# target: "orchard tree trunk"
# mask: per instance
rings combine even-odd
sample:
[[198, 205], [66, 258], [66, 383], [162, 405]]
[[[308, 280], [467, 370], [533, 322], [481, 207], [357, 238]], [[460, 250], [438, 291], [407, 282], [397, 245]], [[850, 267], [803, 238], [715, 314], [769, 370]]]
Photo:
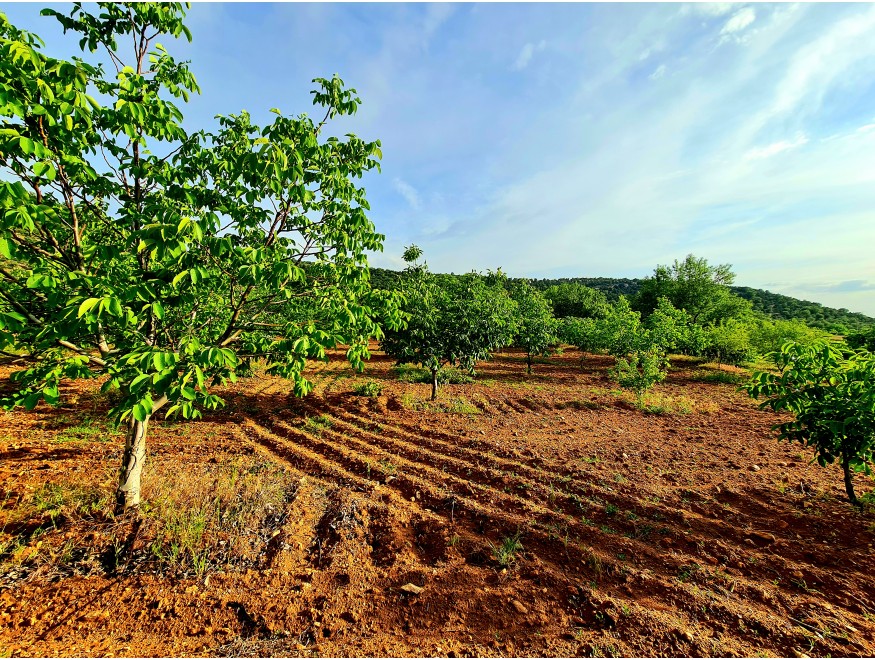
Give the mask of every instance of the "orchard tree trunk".
[[532, 371], [532, 357], [531, 353], [527, 353], [527, 374], [531, 375]]
[[[146, 442], [148, 423], [152, 415], [148, 415], [142, 422], [136, 420], [132, 415], [123, 455], [116, 495], [115, 513], [120, 514], [137, 508], [140, 504], [141, 478], [146, 456]], [[154, 402], [152, 409], [152, 414], [158, 411], [168, 400], [165, 395]]]
[[850, 464], [847, 458], [842, 458], [842, 467], [844, 475], [844, 480], [846, 492], [850, 502], [855, 506], [860, 507], [860, 503], [855, 493], [853, 483], [853, 472], [850, 466]]
[[142, 423], [131, 417], [131, 423], [128, 431], [116, 495], [116, 513], [120, 514], [138, 507], [140, 503], [141, 477], [146, 455], [146, 439], [149, 416]]
[[431, 369], [432, 383], [432, 388], [431, 399], [432, 401], [436, 400], [437, 396], [438, 380], [438, 370], [433, 368]]

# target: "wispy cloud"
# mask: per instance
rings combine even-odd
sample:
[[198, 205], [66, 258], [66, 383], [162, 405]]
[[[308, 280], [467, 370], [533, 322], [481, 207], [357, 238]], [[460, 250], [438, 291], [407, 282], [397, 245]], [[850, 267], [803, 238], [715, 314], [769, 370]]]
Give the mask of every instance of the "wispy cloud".
[[650, 74], [649, 78], [652, 80], [656, 80], [663, 77], [667, 71], [667, 67], [665, 64], [661, 64]]
[[395, 191], [403, 197], [407, 202], [411, 209], [419, 211], [422, 206], [421, 196], [417, 190], [411, 185], [405, 181], [397, 177], [392, 180], [392, 185]]
[[731, 12], [734, 8], [738, 6], [738, 3], [724, 2], [700, 2], [684, 5], [681, 10], [682, 14], [692, 13], [703, 16], [710, 17], [718, 17], [723, 16]]
[[542, 40], [536, 43], [529, 42], [524, 45], [520, 51], [512, 67], [513, 69], [518, 71], [526, 68], [529, 64], [534, 56], [535, 52], [543, 50], [547, 44], [545, 40]]
[[755, 21], [756, 17], [756, 13], [754, 9], [750, 7], [745, 7], [737, 12], [726, 22], [721, 30], [721, 35], [731, 35], [743, 31]]
[[805, 145], [808, 141], [808, 137], [803, 134], [800, 134], [791, 140], [783, 140], [749, 150], [745, 156], [746, 159], [753, 160], [767, 158], [792, 149]]

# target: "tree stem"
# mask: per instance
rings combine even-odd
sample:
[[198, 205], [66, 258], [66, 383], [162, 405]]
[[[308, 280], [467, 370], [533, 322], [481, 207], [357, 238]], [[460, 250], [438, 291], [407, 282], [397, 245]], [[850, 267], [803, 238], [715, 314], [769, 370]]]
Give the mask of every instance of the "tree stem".
[[861, 505], [855, 493], [853, 483], [853, 473], [847, 458], [842, 458], [842, 467], [844, 475], [844, 482], [847, 495], [852, 505], [860, 507]]

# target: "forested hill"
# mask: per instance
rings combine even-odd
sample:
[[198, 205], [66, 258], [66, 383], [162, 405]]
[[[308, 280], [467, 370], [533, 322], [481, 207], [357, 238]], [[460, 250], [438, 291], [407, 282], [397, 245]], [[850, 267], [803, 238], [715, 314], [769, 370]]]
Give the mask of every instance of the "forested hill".
[[[788, 296], [750, 287], [734, 286], [730, 289], [737, 295], [752, 302], [753, 309], [775, 319], [799, 319], [811, 326], [842, 334], [851, 331], [858, 331], [875, 324], [875, 318], [843, 309], [837, 309], [823, 306], [819, 303], [801, 300]], [[575, 282], [603, 291], [610, 301], [622, 295], [630, 297], [638, 293], [642, 279], [593, 277], [575, 277], [577, 278], [535, 279], [529, 281], [536, 287], [542, 289], [567, 282]], [[371, 268], [373, 286], [381, 288], [392, 288], [401, 272], [378, 268]]]
[[861, 313], [851, 312], [846, 309], [837, 309], [823, 306], [819, 303], [801, 300], [780, 294], [773, 293], [765, 290], [737, 286], [731, 288], [734, 293], [751, 301], [755, 310], [760, 311], [773, 318], [780, 319], [801, 319], [811, 326], [830, 330], [837, 326], [844, 326], [851, 330], [858, 331], [875, 324], [875, 319]]

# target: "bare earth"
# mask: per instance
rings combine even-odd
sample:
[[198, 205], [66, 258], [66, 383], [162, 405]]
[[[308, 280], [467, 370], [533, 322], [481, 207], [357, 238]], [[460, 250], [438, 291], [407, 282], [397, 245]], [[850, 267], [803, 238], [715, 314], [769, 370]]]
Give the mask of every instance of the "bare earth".
[[[331, 656], [709, 656], [875, 656], [875, 515], [857, 513], [844, 501], [840, 469], [811, 466], [807, 449], [778, 442], [769, 426], [779, 420], [730, 385], [699, 382], [702, 366], [679, 362], [655, 392], [693, 409], [690, 413], [642, 413], [606, 376], [612, 360], [571, 351], [543, 362], [527, 377], [521, 355], [507, 352], [482, 365], [475, 384], [443, 387], [443, 410], [421, 410], [430, 386], [396, 381], [389, 359], [377, 352], [363, 375], [353, 373], [339, 352], [311, 369], [317, 391], [302, 401], [288, 395], [288, 382], [264, 376], [244, 380], [227, 393], [228, 408], [194, 423], [152, 423], [144, 495], [151, 502], [211, 502], [210, 487], [185, 495], [185, 484], [223, 484], [223, 502], [243, 497], [228, 489], [253, 484], [255, 501], [281, 482], [280, 499], [232, 534], [198, 537], [203, 564], [159, 558], [157, 525], [112, 518], [110, 497], [123, 437], [106, 432], [78, 437], [64, 432], [106, 408], [95, 383], [75, 383], [66, 390], [79, 405], [0, 414], [0, 623], [0, 654], [50, 656], [322, 655]], [[32, 503], [73, 487], [96, 493], [97, 503], [88, 514], [59, 506], [51, 516]], [[353, 396], [352, 387], [369, 379], [383, 383], [381, 397]], [[517, 537], [522, 547], [501, 563], [497, 555], [503, 540]], [[873, 488], [872, 480], [858, 476], [858, 493]], [[0, 387], [8, 387], [9, 367], [0, 367]]]

